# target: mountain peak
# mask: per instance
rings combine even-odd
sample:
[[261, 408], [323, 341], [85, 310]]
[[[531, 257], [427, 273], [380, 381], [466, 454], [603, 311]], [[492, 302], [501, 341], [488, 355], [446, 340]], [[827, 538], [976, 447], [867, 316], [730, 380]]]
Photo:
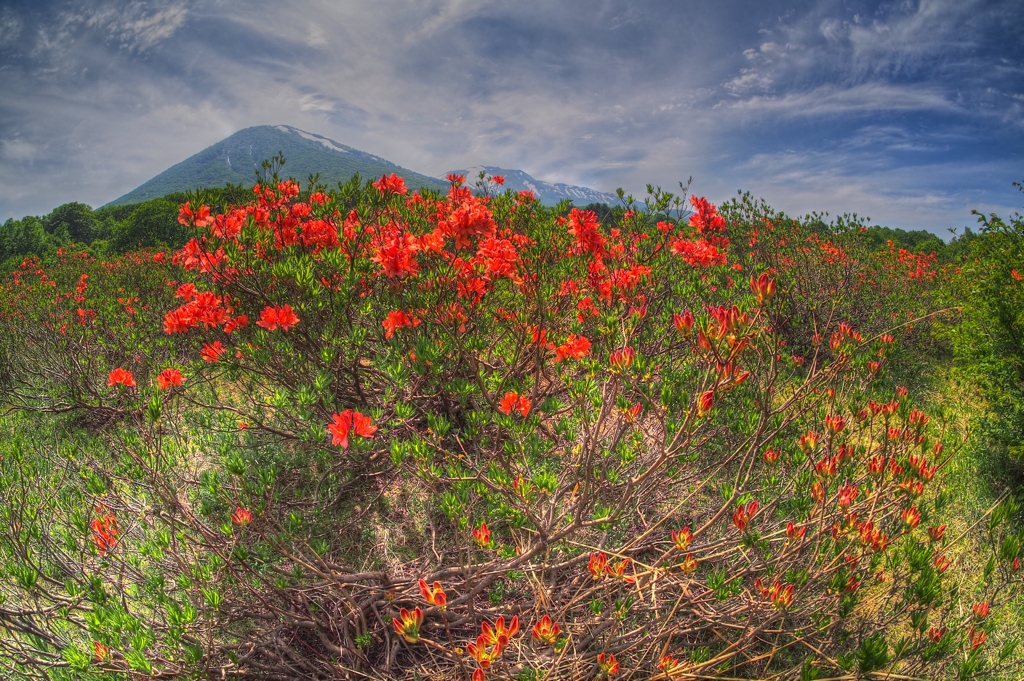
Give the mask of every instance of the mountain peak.
[[286, 177], [293, 177], [303, 182], [311, 175], [320, 173], [320, 181], [329, 187], [348, 180], [356, 173], [368, 180], [392, 173], [402, 176], [411, 188], [425, 187], [442, 191], [447, 190], [447, 184], [438, 180], [404, 168], [383, 158], [339, 143], [326, 137], [286, 125], [247, 127], [199, 152], [152, 178], [107, 205], [121, 205], [140, 202], [177, 192], [209, 187], [222, 187], [229, 183], [251, 186], [264, 161], [282, 151], [287, 162], [281, 173]]
[[560, 183], [551, 183], [535, 179], [523, 170], [480, 165], [450, 172], [466, 176], [468, 185], [473, 186], [481, 171], [491, 176], [499, 175], [505, 178], [504, 187], [516, 191], [531, 191], [542, 203], [553, 205], [565, 199], [569, 199], [579, 206], [591, 203], [602, 203], [613, 205], [620, 203], [617, 195], [588, 188]]

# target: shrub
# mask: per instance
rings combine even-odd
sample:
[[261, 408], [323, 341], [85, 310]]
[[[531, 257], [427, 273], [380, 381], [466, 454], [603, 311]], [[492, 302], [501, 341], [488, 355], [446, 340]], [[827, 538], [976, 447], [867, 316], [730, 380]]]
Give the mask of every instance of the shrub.
[[[12, 609], [0, 613], [11, 635], [0, 647], [19, 669], [66, 678], [91, 674], [233, 675], [238, 678], [437, 677], [576, 678], [634, 673], [643, 677], [819, 678], [880, 672], [931, 678], [1012, 673], [1019, 661], [993, 623], [1018, 592], [1021, 537], [1005, 525], [1016, 506], [1005, 500], [987, 518], [988, 563], [972, 594], [963, 593], [949, 558], [940, 480], [956, 443], [900, 389], [878, 381], [906, 336], [903, 304], [926, 286], [897, 250], [879, 257], [893, 268], [872, 279], [878, 260], [807, 232], [792, 250], [776, 253], [734, 220], [743, 243], [709, 201], [692, 197], [690, 214], [674, 196], [658, 192], [646, 211], [630, 206], [602, 226], [591, 211], [543, 208], [527, 193], [473, 194], [456, 175], [447, 194], [408, 193], [399, 177], [306, 192], [268, 172], [249, 202], [218, 214], [190, 199], [179, 214], [195, 235], [173, 258], [188, 275], [149, 274], [136, 286], [164, 304], [160, 332], [149, 316], [139, 341], [162, 349], [134, 366], [113, 354], [85, 374], [117, 395], [130, 419], [52, 446], [16, 421], [0, 462], [5, 508], [25, 500], [0, 543], [10, 580], [0, 587]], [[51, 341], [34, 335], [23, 344], [20, 377]], [[51, 317], [49, 297], [39, 294], [16, 303]], [[122, 347], [126, 324], [111, 310], [111, 334]], [[59, 374], [37, 390], [67, 392]], [[10, 352], [18, 319], [3, 317]], [[149, 260], [124, 260], [149, 273]], [[24, 509], [51, 508], [45, 519]]]

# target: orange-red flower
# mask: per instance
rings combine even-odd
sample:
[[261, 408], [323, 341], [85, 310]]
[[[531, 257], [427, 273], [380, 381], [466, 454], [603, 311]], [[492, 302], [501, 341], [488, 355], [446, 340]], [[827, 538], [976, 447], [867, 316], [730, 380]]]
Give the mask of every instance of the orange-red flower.
[[260, 318], [256, 325], [269, 331], [273, 331], [279, 328], [284, 331], [288, 331], [293, 326], [300, 321], [290, 305], [286, 305], [278, 307], [268, 306], [261, 311]]
[[849, 507], [852, 503], [856, 501], [859, 491], [857, 486], [851, 483], [848, 483], [839, 489], [839, 504], [840, 508], [845, 509]]
[[672, 530], [671, 533], [672, 542], [677, 550], [682, 551], [686, 550], [692, 541], [692, 534], [688, 525], [681, 530]]
[[597, 661], [601, 674], [606, 677], [616, 674], [620, 671], [620, 665], [614, 654], [599, 653], [597, 656]]
[[395, 174], [384, 175], [378, 180], [372, 183], [373, 186], [384, 194], [391, 193], [402, 195], [407, 194], [407, 189], [403, 180], [405, 179]]
[[387, 318], [381, 323], [386, 331], [385, 338], [389, 339], [393, 337], [396, 330], [400, 328], [415, 327], [421, 323], [421, 320], [401, 310], [396, 310], [388, 313]]
[[[98, 551], [101, 556], [105, 556], [113, 547], [119, 532], [117, 521], [115, 515], [111, 512], [107, 512], [92, 520], [90, 524], [93, 533], [92, 540]], [[96, 509], [97, 513], [103, 513], [104, 509], [97, 507]]]
[[681, 332], [684, 336], [689, 336], [692, 332], [695, 321], [694, 315], [690, 310], [686, 310], [683, 314], [673, 314], [673, 324], [677, 331]]
[[546, 614], [532, 627], [532, 638], [541, 643], [549, 645], [556, 643], [561, 631], [560, 626], [557, 622], [553, 622], [550, 616]]
[[901, 515], [904, 523], [912, 529], [917, 527], [920, 521], [921, 517], [920, 513], [916, 507], [911, 507], [904, 509]]
[[528, 415], [532, 404], [530, 399], [525, 396], [521, 396], [514, 392], [507, 392], [500, 402], [498, 409], [502, 413], [508, 415], [517, 410], [524, 417]]
[[447, 602], [446, 594], [440, 582], [436, 581], [430, 587], [424, 579], [419, 579], [418, 584], [420, 593], [426, 602], [437, 607], [441, 610], [445, 610]]
[[422, 610], [417, 606], [411, 613], [405, 608], [400, 608], [400, 618], [393, 618], [393, 626], [396, 632], [404, 638], [409, 644], [416, 644], [419, 640], [419, 635], [424, 619]]
[[482, 521], [480, 525], [471, 532], [474, 540], [480, 548], [485, 549], [489, 547], [491, 543], [491, 535], [488, 527], [486, 521]]
[[555, 361], [556, 363], [569, 359], [581, 359], [589, 354], [591, 347], [591, 343], [586, 337], [573, 334], [569, 334], [567, 341], [563, 344], [555, 348]]
[[94, 650], [94, 654], [98, 662], [102, 662], [108, 659], [109, 653], [109, 647], [97, 641], [93, 641]]
[[708, 414], [711, 410], [713, 406], [715, 394], [713, 390], [706, 390], [698, 399], [697, 405], [698, 409], [697, 412], [699, 417], [702, 417]]
[[990, 607], [988, 602], [981, 602], [973, 605], [972, 610], [974, 617], [978, 620], [984, 619], [988, 616]]
[[607, 567], [607, 555], [603, 552], [591, 553], [587, 568], [591, 575], [593, 580], [598, 580], [605, 574]]
[[136, 382], [131, 372], [119, 367], [110, 372], [108, 379], [108, 387], [112, 387], [116, 385], [122, 385], [126, 387], [136, 387]]
[[618, 372], [623, 371], [631, 365], [635, 358], [635, 350], [629, 346], [624, 346], [623, 348], [615, 350], [610, 354], [609, 363], [612, 370]]
[[755, 295], [758, 304], [762, 303], [770, 298], [774, 295], [776, 287], [776, 283], [774, 279], [770, 278], [766, 271], [756, 278], [752, 275], [750, 281], [750, 289]]
[[845, 428], [846, 423], [842, 416], [829, 414], [825, 417], [824, 422], [827, 429], [832, 432], [838, 434]]
[[244, 526], [253, 521], [253, 515], [249, 509], [240, 507], [236, 507], [235, 511], [231, 515], [233, 523]]
[[158, 385], [161, 390], [167, 390], [173, 387], [180, 387], [183, 383], [183, 378], [181, 372], [175, 368], [166, 368], [158, 374]]
[[578, 253], [586, 252], [597, 258], [602, 258], [607, 255], [604, 238], [600, 232], [598, 219], [596, 213], [592, 211], [585, 211], [573, 208], [568, 216], [569, 232], [576, 240], [574, 251]]
[[349, 435], [353, 432], [357, 435], [368, 438], [373, 436], [377, 429], [372, 423], [371, 418], [351, 409], [348, 409], [332, 416], [333, 420], [327, 427], [332, 436], [332, 444], [340, 446], [343, 450], [349, 447]]
[[738, 530], [744, 531], [747, 527], [749, 523], [756, 514], [759, 505], [756, 500], [748, 503], [745, 508], [741, 503], [737, 508], [733, 515], [733, 521]]
[[220, 341], [216, 341], [213, 343], [208, 343], [204, 345], [200, 353], [203, 360], [209, 363], [214, 363], [219, 362], [220, 358], [226, 351], [226, 349]]

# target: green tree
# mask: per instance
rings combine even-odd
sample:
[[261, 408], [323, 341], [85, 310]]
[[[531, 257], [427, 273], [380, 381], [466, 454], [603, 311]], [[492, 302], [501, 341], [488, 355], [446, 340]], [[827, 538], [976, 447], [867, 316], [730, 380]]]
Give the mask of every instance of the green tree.
[[156, 199], [138, 205], [127, 218], [114, 224], [111, 242], [112, 249], [119, 252], [125, 252], [141, 247], [169, 246], [174, 247], [181, 246], [186, 240], [187, 233], [184, 227], [178, 223], [179, 203], [165, 199]]
[[39, 218], [33, 216], [29, 216], [19, 220], [8, 219], [0, 229], [0, 263], [8, 259], [41, 253], [48, 247], [49, 239]]
[[48, 215], [43, 218], [43, 224], [46, 231], [51, 234], [58, 234], [63, 227], [71, 241], [78, 243], [90, 243], [95, 237], [96, 219], [91, 208], [84, 204], [72, 202], [57, 207]]

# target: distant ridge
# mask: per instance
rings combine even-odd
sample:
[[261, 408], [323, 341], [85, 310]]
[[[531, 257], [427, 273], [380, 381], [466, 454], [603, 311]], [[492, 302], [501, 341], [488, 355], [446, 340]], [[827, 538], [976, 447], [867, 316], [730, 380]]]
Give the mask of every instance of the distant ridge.
[[467, 185], [472, 186], [477, 180], [481, 170], [492, 176], [499, 175], [505, 178], [504, 187], [517, 191], [530, 190], [543, 203], [550, 205], [556, 204], [564, 199], [568, 199], [578, 206], [594, 203], [604, 203], [610, 205], [620, 204], [617, 195], [588, 188], [560, 183], [550, 183], [537, 180], [522, 170], [501, 168], [490, 166], [475, 166], [467, 169], [450, 171], [467, 176]]
[[329, 187], [348, 180], [357, 172], [365, 179], [373, 179], [392, 172], [403, 177], [410, 188], [429, 188], [446, 191], [449, 183], [401, 167], [385, 159], [339, 143], [325, 137], [285, 125], [252, 127], [241, 130], [164, 171], [107, 205], [121, 205], [137, 203], [160, 197], [170, 193], [210, 187], [222, 187], [229, 183], [250, 186], [255, 183], [255, 172], [264, 161], [283, 151], [286, 161], [282, 175], [295, 178], [304, 184], [309, 175], [319, 173], [321, 181]]

